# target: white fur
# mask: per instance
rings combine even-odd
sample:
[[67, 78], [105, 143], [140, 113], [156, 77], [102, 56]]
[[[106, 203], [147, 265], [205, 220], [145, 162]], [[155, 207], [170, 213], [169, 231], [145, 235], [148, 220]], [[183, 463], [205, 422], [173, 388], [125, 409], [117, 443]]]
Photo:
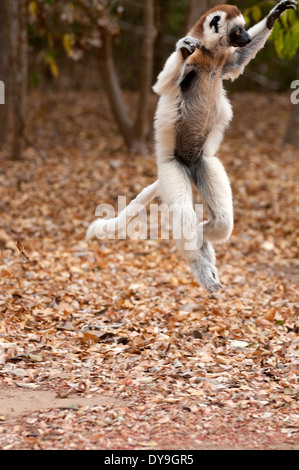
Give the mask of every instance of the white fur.
[[180, 75], [182, 67], [184, 63], [181, 52], [178, 50], [174, 51], [167, 60], [163, 69], [158, 76], [156, 83], [153, 87], [153, 91], [160, 96], [166, 93], [171, 89], [177, 93], [177, 80]]
[[[226, 16], [225, 12], [221, 11], [216, 11], [207, 16], [203, 26], [204, 30], [203, 40], [203, 44], [209, 49], [216, 43], [214, 42], [219, 42], [219, 36], [221, 36], [225, 35], [225, 30]], [[219, 29], [219, 33], [216, 33], [215, 29], [210, 27], [210, 23], [215, 16], [220, 16], [220, 19], [218, 25]]]
[[244, 27], [246, 22], [242, 14], [230, 20], [230, 28], [231, 28], [238, 25]]

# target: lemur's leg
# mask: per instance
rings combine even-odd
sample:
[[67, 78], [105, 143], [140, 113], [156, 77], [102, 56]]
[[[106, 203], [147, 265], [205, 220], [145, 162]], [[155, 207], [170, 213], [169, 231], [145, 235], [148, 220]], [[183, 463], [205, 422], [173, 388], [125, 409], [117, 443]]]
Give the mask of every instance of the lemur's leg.
[[206, 243], [200, 249], [200, 241], [197, 232], [198, 223], [193, 206], [192, 188], [189, 176], [183, 167], [177, 163], [175, 159], [165, 159], [163, 163], [160, 158], [158, 169], [160, 188], [160, 193], [163, 202], [167, 204], [169, 208], [173, 213], [174, 226], [173, 229], [177, 247], [182, 256], [188, 264], [198, 282], [206, 289], [210, 292], [216, 292], [221, 286], [218, 277], [217, 269], [213, 264], [215, 261], [212, 248]]
[[108, 238], [111, 236], [116, 236], [116, 232], [123, 229], [127, 224], [130, 221], [131, 217], [129, 213], [130, 209], [135, 207], [135, 212], [134, 216], [137, 215], [137, 209], [142, 210], [142, 207], [144, 207], [155, 197], [159, 195], [159, 182], [158, 180], [153, 183], [147, 187], [142, 190], [118, 215], [118, 216], [110, 219], [106, 219], [100, 218], [91, 223], [87, 231], [86, 238], [88, 240], [97, 237], [101, 239]]
[[215, 251], [211, 242], [207, 241], [202, 241], [200, 249], [202, 256], [213, 265], [217, 264], [216, 263], [216, 260]]
[[230, 236], [233, 228], [233, 214], [232, 193], [228, 177], [222, 164], [218, 158], [210, 156], [208, 157], [204, 156], [196, 170], [195, 180], [199, 191], [201, 193], [204, 204], [208, 210], [210, 215], [210, 219], [204, 222], [202, 226], [203, 230], [203, 239], [204, 243], [209, 242], [218, 242], [227, 240]]
[[257, 53], [265, 44], [270, 35], [275, 22], [284, 11], [288, 9], [296, 9], [297, 4], [297, 0], [282, 0], [269, 12], [268, 16], [249, 29], [248, 32], [252, 40], [249, 44], [241, 48], [236, 48], [235, 52], [229, 57], [224, 65], [222, 72], [222, 79], [228, 79], [235, 80], [239, 75], [243, 73], [245, 66], [255, 57]]
[[180, 231], [184, 231], [184, 233], [196, 233], [197, 221], [196, 214], [193, 205], [193, 198], [191, 182], [188, 175], [183, 166], [181, 166], [172, 156], [172, 159], [163, 158], [158, 154], [158, 176], [160, 187], [160, 192], [162, 200], [169, 208], [169, 209], [175, 213], [174, 222], [177, 226], [173, 226], [174, 233], [180, 233]]
[[[176, 245], [178, 250], [182, 256], [188, 264], [194, 276], [200, 285], [205, 288], [209, 292], [217, 292], [221, 288], [221, 284], [218, 277], [218, 273], [217, 269], [214, 265], [215, 259], [212, 258], [210, 251], [206, 252], [203, 252], [202, 249], [194, 249], [192, 245], [195, 241], [191, 241], [190, 243], [189, 236], [187, 240], [183, 235], [181, 239], [176, 240]], [[202, 245], [206, 247], [209, 245], [205, 243]], [[211, 262], [207, 259], [210, 258]], [[196, 247], [196, 240], [195, 245]], [[212, 252], [213, 254], [213, 247]]]

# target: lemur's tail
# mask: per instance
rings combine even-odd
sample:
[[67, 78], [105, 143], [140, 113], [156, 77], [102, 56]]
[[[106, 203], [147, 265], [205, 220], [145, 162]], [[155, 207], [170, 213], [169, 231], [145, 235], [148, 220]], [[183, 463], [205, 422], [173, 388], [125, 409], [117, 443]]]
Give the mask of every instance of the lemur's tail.
[[98, 219], [91, 223], [87, 231], [86, 235], [86, 239], [89, 240], [95, 237], [100, 238], [104, 238], [112, 234], [115, 234], [118, 229], [124, 228], [129, 221], [131, 217], [128, 217], [128, 211], [133, 205], [138, 204], [143, 206], [136, 206], [136, 211], [134, 212], [134, 216], [137, 216], [144, 206], [146, 206], [154, 197], [159, 196], [159, 180], [156, 181], [144, 189], [137, 195], [135, 199], [130, 202], [120, 213], [117, 217], [109, 219]]

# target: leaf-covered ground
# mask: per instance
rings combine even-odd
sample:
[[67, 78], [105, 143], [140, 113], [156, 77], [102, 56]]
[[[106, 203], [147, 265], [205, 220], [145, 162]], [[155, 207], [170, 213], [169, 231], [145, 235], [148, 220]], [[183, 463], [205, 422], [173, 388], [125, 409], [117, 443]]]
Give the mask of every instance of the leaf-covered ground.
[[219, 153], [228, 171], [234, 192], [235, 226], [230, 242], [217, 247], [217, 264], [224, 289], [212, 296], [197, 285], [171, 240], [116, 240], [85, 242], [85, 232], [98, 204], [104, 202], [117, 206], [117, 195], [126, 195], [129, 201], [146, 185], [154, 181], [157, 174], [154, 155], [132, 157], [126, 154], [109, 114], [105, 97], [91, 93], [45, 96], [31, 94], [29, 102], [28, 133], [34, 147], [27, 147], [23, 161], [14, 162], [1, 155], [0, 293], [0, 353], [0, 448], [8, 449], [299, 449], [298, 372], [299, 368], [298, 311], [298, 149], [280, 146], [291, 105], [288, 95], [237, 94], [232, 98], [235, 116]]

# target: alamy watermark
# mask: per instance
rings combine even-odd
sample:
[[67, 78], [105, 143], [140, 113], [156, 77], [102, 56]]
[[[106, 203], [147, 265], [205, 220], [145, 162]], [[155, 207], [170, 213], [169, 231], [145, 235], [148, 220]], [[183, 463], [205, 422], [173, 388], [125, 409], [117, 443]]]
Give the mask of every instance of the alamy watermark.
[[195, 204], [194, 207], [176, 204], [169, 206], [163, 203], [159, 204], [149, 204], [149, 210], [142, 204], [132, 202], [126, 207], [126, 196], [119, 196], [117, 215], [113, 206], [109, 204], [101, 204], [96, 208], [95, 215], [100, 219], [95, 227], [94, 234], [98, 239], [125, 239], [142, 240], [149, 239], [153, 240], [160, 239], [166, 239], [183, 240], [185, 244], [185, 249], [191, 250], [201, 248], [203, 237], [203, 204]]
[[295, 105], [299, 104], [299, 80], [295, 80], [291, 83], [290, 87], [296, 90], [291, 93], [291, 103]]
[[5, 104], [5, 87], [4, 82], [0, 80], [0, 105], [3, 104]]

